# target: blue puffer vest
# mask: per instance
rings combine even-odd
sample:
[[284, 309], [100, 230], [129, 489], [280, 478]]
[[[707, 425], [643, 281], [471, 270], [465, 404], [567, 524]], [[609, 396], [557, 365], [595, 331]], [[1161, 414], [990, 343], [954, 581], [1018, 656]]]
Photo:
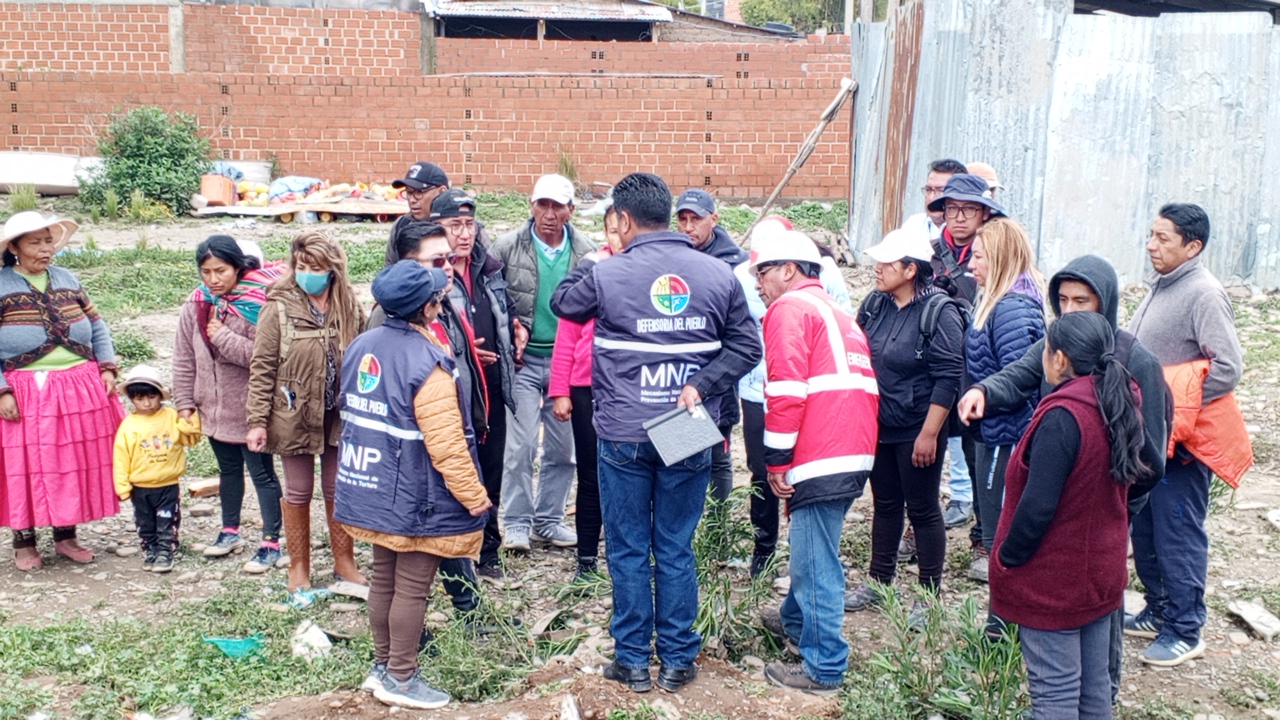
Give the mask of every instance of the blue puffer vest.
[[[341, 522], [377, 532], [409, 537], [446, 536], [470, 533], [484, 528], [485, 516], [475, 517], [450, 493], [441, 474], [433, 467], [414, 413], [414, 397], [437, 365], [456, 375], [454, 360], [403, 320], [389, 317], [384, 324], [357, 337], [348, 348], [342, 365], [342, 436], [334, 515]], [[467, 412], [462, 415], [469, 451], [475, 459], [474, 431]]]
[[[1045, 335], [1045, 325], [1043, 311], [1038, 301], [1022, 293], [1009, 292], [998, 302], [982, 327], [972, 327], [967, 332], [965, 340], [965, 359], [970, 386], [988, 378], [1024, 355], [1027, 350]], [[1038, 393], [1016, 408], [1007, 411], [989, 413], [979, 422], [983, 442], [989, 447], [1016, 444], [1027, 427], [1039, 398]]]

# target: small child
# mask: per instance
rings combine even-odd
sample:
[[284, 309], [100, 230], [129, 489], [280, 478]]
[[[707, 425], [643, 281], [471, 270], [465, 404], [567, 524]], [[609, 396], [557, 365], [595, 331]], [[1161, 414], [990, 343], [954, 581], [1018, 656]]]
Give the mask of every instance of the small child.
[[155, 368], [140, 364], [126, 374], [122, 382], [135, 411], [124, 419], [116, 434], [113, 457], [115, 490], [121, 501], [132, 498], [136, 524], [145, 556], [144, 569], [159, 573], [169, 573], [173, 568], [180, 521], [179, 480], [186, 468], [186, 448], [195, 445], [202, 437], [198, 415], [193, 414], [189, 420], [182, 420], [175, 409], [162, 405], [167, 393]]

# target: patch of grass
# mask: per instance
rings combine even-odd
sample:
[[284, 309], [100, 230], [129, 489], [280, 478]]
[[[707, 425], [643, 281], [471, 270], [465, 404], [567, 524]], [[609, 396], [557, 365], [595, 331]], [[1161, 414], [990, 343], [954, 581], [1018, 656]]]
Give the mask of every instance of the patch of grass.
[[67, 253], [57, 256], [55, 263], [75, 272], [94, 304], [109, 323], [113, 320], [132, 317], [178, 306], [200, 281], [191, 251], [141, 247], [129, 249]]
[[721, 205], [718, 210], [721, 225], [732, 234], [739, 236], [745, 232], [756, 219], [757, 213], [749, 208], [738, 206], [725, 206]]
[[[337, 646], [331, 656], [308, 663], [292, 657], [288, 642], [301, 617], [320, 618], [321, 609], [298, 613], [280, 613], [270, 609], [265, 595], [281, 593], [281, 587], [265, 588], [249, 581], [227, 580], [219, 594], [202, 602], [180, 602], [165, 619], [140, 621], [130, 618], [79, 620], [37, 628], [7, 624], [0, 626], [0, 679], [55, 674], [61, 683], [85, 685], [86, 693], [77, 704], [77, 717], [117, 718], [133, 707], [157, 715], [181, 706], [190, 707], [197, 717], [227, 718], [237, 716], [248, 706], [291, 695], [306, 695], [358, 684], [372, 652], [367, 636]], [[266, 644], [259, 655], [234, 661], [201, 639], [205, 636], [241, 637], [260, 632]], [[13, 696], [0, 683], [0, 699]]]
[[[385, 265], [386, 240], [377, 240], [366, 242], [339, 241], [348, 256], [348, 275], [351, 283], [370, 282]], [[267, 260], [287, 261], [292, 236], [274, 237], [259, 243]]]
[[113, 188], [107, 188], [103, 194], [103, 200], [102, 207], [104, 215], [109, 219], [117, 219], [120, 215], [120, 198], [118, 192]]
[[648, 701], [641, 701], [635, 709], [629, 710], [621, 708], [616, 708], [610, 711], [605, 720], [663, 720], [667, 718], [667, 714], [663, 711], [656, 708], [649, 704]]
[[848, 201], [839, 201], [832, 203], [822, 203], [811, 201], [805, 201], [783, 209], [780, 214], [791, 220], [799, 229], [806, 230], [822, 229], [837, 233], [844, 232], [848, 221]]
[[1120, 707], [1116, 716], [1116, 720], [1184, 720], [1192, 716], [1194, 711], [1188, 707], [1179, 703], [1169, 703], [1161, 699], [1149, 699], [1143, 701], [1141, 705], [1130, 708]]
[[217, 461], [210, 444], [207, 440], [203, 440], [187, 450], [187, 475], [194, 477], [217, 477], [220, 471]]
[[700, 594], [698, 612], [692, 628], [702, 636], [703, 649], [712, 655], [734, 659], [757, 648], [766, 635], [758, 624], [758, 608], [772, 594], [772, 580], [777, 561], [776, 555], [767, 568], [756, 578], [741, 570], [728, 567], [729, 560], [751, 557], [754, 546], [754, 531], [746, 512], [752, 490], [748, 487], [733, 488], [726, 502], [720, 503], [708, 497], [707, 506], [693, 540]]
[[11, 673], [0, 672], [0, 720], [17, 720], [28, 717], [29, 714], [46, 706], [52, 699], [52, 694], [30, 681], [25, 681], [20, 677]]
[[127, 328], [112, 332], [112, 339], [118, 358], [122, 365], [129, 366], [152, 360], [156, 357], [156, 349], [146, 337], [135, 331]]
[[16, 213], [38, 209], [39, 200], [39, 196], [33, 184], [19, 184], [10, 188], [10, 194], [9, 205], [11, 212]]
[[[515, 618], [519, 616], [524, 603], [517, 592], [498, 593], [494, 591], [477, 592], [479, 603], [469, 624], [456, 617], [449, 625], [435, 632], [433, 640], [422, 659], [421, 669], [425, 678], [434, 685], [446, 691], [458, 702], [475, 702], [510, 697], [523, 689], [525, 678], [536, 668], [539, 645], [533, 641], [527, 625], [515, 625]], [[550, 647], [544, 644], [542, 648], [548, 655], [563, 652], [563, 647]], [[486, 630], [483, 634], [476, 630], [481, 627]]]
[[516, 192], [506, 192], [504, 193], [480, 193], [476, 195], [477, 207], [477, 215], [484, 223], [503, 222], [511, 224], [519, 224], [530, 216], [530, 204], [527, 196]]

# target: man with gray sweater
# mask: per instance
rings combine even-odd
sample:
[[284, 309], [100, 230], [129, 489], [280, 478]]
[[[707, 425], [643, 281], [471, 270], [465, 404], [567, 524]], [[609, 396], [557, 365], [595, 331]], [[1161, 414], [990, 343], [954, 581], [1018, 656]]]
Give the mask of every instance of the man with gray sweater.
[[[1145, 663], [1160, 666], [1175, 666], [1204, 654], [1205, 645], [1200, 633], [1206, 619], [1205, 593], [1209, 542], [1205, 526], [1212, 471], [1179, 443], [1166, 465], [1164, 476], [1149, 495], [1148, 505], [1131, 519], [1135, 566], [1146, 591], [1147, 607], [1138, 615], [1125, 617], [1125, 634], [1155, 640], [1139, 657]], [[1232, 392], [1242, 376], [1242, 349], [1235, 330], [1233, 308], [1221, 283], [1203, 266], [1200, 256], [1208, 243], [1210, 226], [1206, 211], [1194, 204], [1172, 203], [1160, 208], [1146, 246], [1154, 271], [1146, 280], [1151, 290], [1138, 306], [1130, 324], [1130, 330], [1164, 367], [1207, 358], [1211, 366], [1203, 383], [1203, 404]]]

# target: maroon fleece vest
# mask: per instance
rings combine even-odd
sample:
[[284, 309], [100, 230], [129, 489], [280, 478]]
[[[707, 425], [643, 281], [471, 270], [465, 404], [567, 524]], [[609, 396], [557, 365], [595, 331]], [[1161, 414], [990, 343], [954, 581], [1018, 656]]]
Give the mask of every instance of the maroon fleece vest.
[[[1082, 627], [1119, 608], [1128, 582], [1126, 489], [1112, 479], [1109, 470], [1110, 445], [1094, 391], [1095, 376], [1071, 379], [1045, 397], [1037, 407], [1029, 426], [1011, 456], [1007, 470], [1004, 502], [991, 555], [990, 570], [991, 608], [1003, 620], [1042, 630], [1062, 630]], [[1026, 564], [1011, 569], [999, 562], [999, 552], [1028, 483], [1030, 444], [1045, 413], [1056, 407], [1070, 411], [1080, 429], [1080, 449], [1064, 487], [1054, 516], [1038, 550]]]

